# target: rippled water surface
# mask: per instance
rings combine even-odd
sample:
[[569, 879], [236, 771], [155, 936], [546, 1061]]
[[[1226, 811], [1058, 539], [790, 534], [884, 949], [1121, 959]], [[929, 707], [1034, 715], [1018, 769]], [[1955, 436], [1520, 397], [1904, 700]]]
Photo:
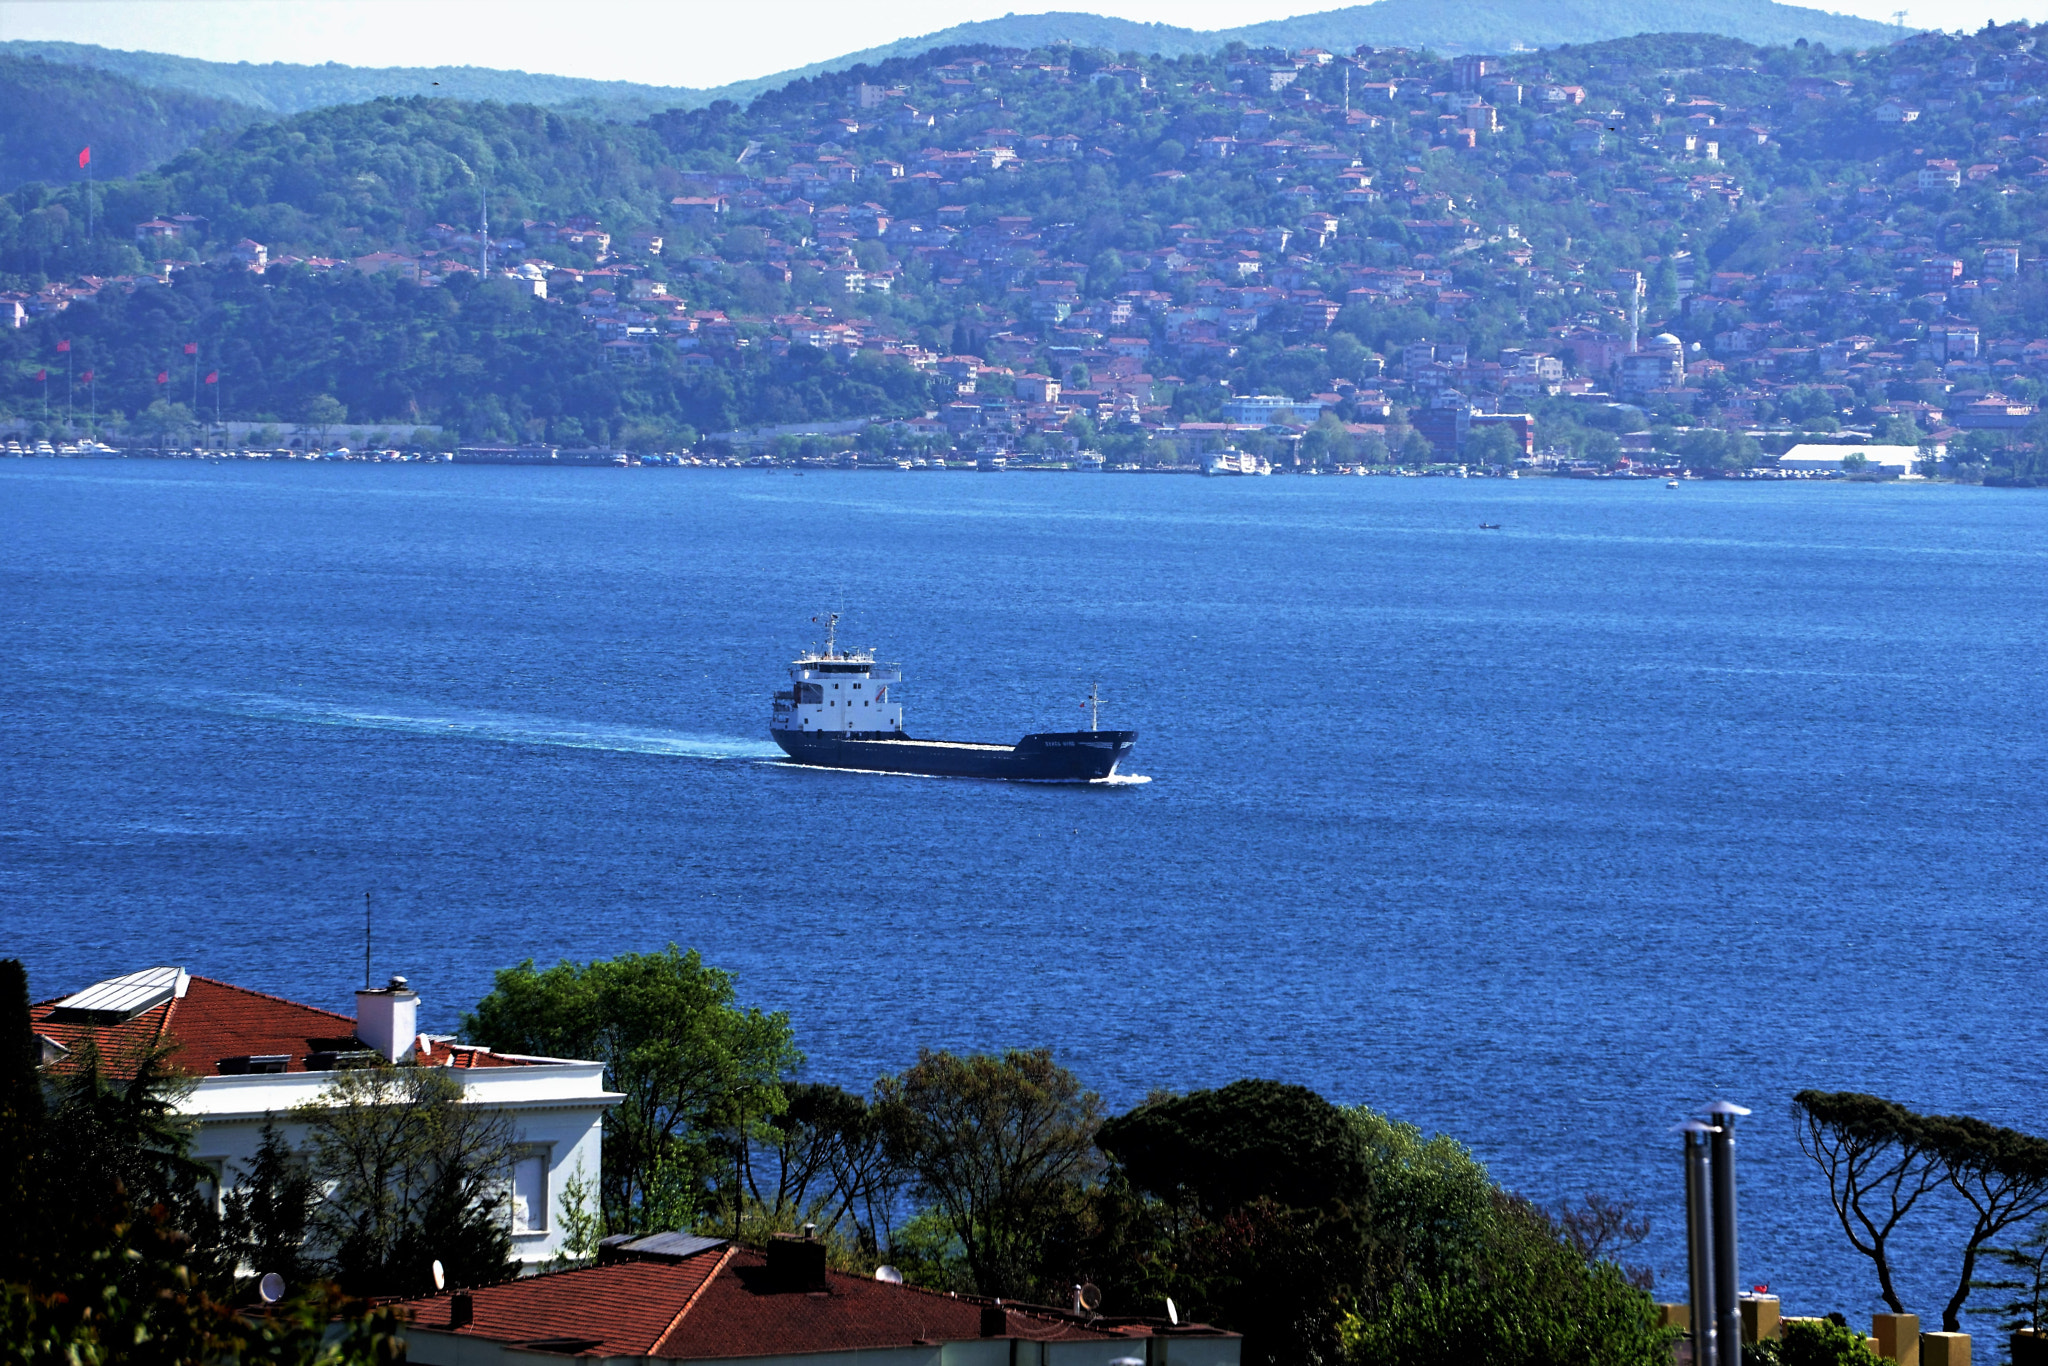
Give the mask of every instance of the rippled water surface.
[[[2045, 1132], [2043, 606], [2048, 550], [2042, 495], [1934, 487], [1391, 480], [133, 464], [0, 464], [0, 950], [26, 956], [39, 996], [158, 962], [345, 1010], [360, 976], [362, 892], [378, 897], [377, 972], [407, 972], [446, 1027], [504, 964], [687, 944], [735, 972], [746, 1000], [790, 1012], [814, 1075], [859, 1086], [929, 1046], [1049, 1045], [1113, 1103], [1251, 1074], [1296, 1080], [1465, 1138], [1507, 1183], [1545, 1202], [1596, 1189], [1649, 1207], [1662, 1293], [1683, 1297], [1676, 1119], [1721, 1095], [1756, 1107], [1743, 1139], [1744, 1278], [1784, 1292], [1789, 1312], [1867, 1311], [1875, 1294], [1793, 1141], [1786, 1101], [1801, 1086], [1865, 1089]], [[843, 774], [787, 767], [766, 739], [768, 696], [818, 613], [840, 607], [856, 640], [903, 662], [912, 733], [992, 741], [1076, 725], [1091, 681], [1112, 699], [1103, 722], [1141, 730], [1128, 785], [1066, 788]], [[1907, 1253], [1915, 1308], [1933, 1318], [1948, 1266], [1928, 1230]]]

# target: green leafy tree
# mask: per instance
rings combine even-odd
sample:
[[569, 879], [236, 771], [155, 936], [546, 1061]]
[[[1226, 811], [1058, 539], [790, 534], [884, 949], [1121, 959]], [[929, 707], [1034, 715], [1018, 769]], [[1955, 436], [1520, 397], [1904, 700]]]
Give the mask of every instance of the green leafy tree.
[[2044, 1220], [2027, 1236], [2009, 1247], [1984, 1247], [1984, 1255], [2001, 1268], [1993, 1277], [1972, 1282], [1972, 1289], [2008, 1293], [1999, 1304], [1974, 1307], [1969, 1313], [1996, 1318], [1999, 1331], [2008, 1334], [2027, 1332], [2048, 1335], [2048, 1220]]
[[302, 420], [316, 429], [319, 444], [324, 448], [328, 444], [333, 428], [348, 420], [348, 408], [330, 394], [317, 394], [305, 403], [302, 410]]
[[158, 398], [130, 422], [131, 429], [159, 444], [168, 443], [190, 429], [193, 422], [192, 412], [187, 406]]
[[1507, 1366], [1573, 1362], [1599, 1366], [1665, 1366], [1675, 1332], [1655, 1327], [1650, 1297], [1629, 1285], [1612, 1263], [1589, 1264], [1536, 1208], [1506, 1195], [1496, 1196], [1481, 1247], [1455, 1275], [1394, 1285], [1378, 1313], [1348, 1316], [1340, 1330], [1346, 1355], [1352, 1362], [1406, 1366], [1446, 1366], [1478, 1361]]
[[1363, 1219], [1376, 1194], [1370, 1136], [1348, 1114], [1307, 1088], [1264, 1080], [1245, 1080], [1183, 1096], [1158, 1096], [1104, 1126], [1099, 1142], [1130, 1186], [1161, 1204], [1159, 1245], [1149, 1250], [1159, 1292], [1176, 1294], [1206, 1319], [1246, 1333], [1246, 1360], [1261, 1363], [1330, 1361], [1337, 1353], [1337, 1323], [1366, 1271]]
[[1467, 440], [1462, 455], [1467, 462], [1484, 465], [1508, 465], [1523, 454], [1520, 441], [1511, 429], [1501, 424], [1488, 424], [1475, 427]]
[[1767, 1339], [1744, 1346], [1745, 1358], [1752, 1358], [1762, 1366], [1881, 1366], [1883, 1359], [1870, 1349], [1865, 1338], [1845, 1323], [1827, 1319], [1797, 1319], [1784, 1322], [1778, 1339]]
[[388, 1366], [404, 1359], [395, 1315], [343, 1297], [333, 1286], [316, 1280], [293, 1286], [285, 1300], [256, 1316], [228, 1296], [235, 1249], [222, 1244], [203, 1191], [211, 1172], [188, 1156], [190, 1129], [175, 1113], [190, 1084], [160, 1047], [108, 1060], [86, 1047], [43, 1071], [33, 1041], [24, 970], [17, 960], [4, 960], [0, 965], [0, 1130], [8, 1147], [3, 1170], [8, 1215], [20, 1236], [0, 1240], [0, 1341], [7, 1361], [32, 1366], [205, 1366], [228, 1361], [293, 1366]]
[[671, 946], [660, 952], [536, 969], [531, 961], [497, 973], [493, 989], [463, 1021], [467, 1036], [498, 1051], [602, 1060], [607, 1087], [627, 1097], [607, 1112], [600, 1188], [606, 1229], [621, 1232], [686, 1226], [711, 1206], [712, 1188], [722, 1170], [738, 1178], [745, 1158], [731, 1136], [748, 1134], [784, 1108], [782, 1081], [802, 1063], [786, 1015], [738, 1006], [732, 975], [706, 966], [698, 953]]
[[327, 1251], [337, 1282], [351, 1294], [408, 1296], [432, 1291], [431, 1264], [439, 1259], [454, 1284], [479, 1284], [504, 1278], [510, 1263], [510, 1231], [503, 1175], [512, 1157], [510, 1121], [502, 1113], [463, 1103], [462, 1086], [444, 1068], [382, 1066], [342, 1070], [316, 1100], [296, 1113], [307, 1124], [311, 1171], [321, 1193], [311, 1218], [314, 1242]]
[[1053, 1229], [1078, 1190], [1102, 1170], [1094, 1139], [1103, 1117], [1100, 1099], [1043, 1049], [965, 1056], [922, 1049], [916, 1065], [877, 1081], [875, 1105], [897, 1163], [914, 1174], [916, 1194], [929, 1202], [960, 1244], [978, 1291], [1011, 1299], [1046, 1292], [1040, 1273]]
[[1372, 1192], [1368, 1144], [1344, 1112], [1308, 1088], [1273, 1081], [1243, 1080], [1215, 1090], [1156, 1099], [1104, 1124], [1098, 1139], [1103, 1151], [1117, 1162], [1134, 1187], [1173, 1204], [1189, 1203], [1214, 1220], [1260, 1198], [1296, 1209], [1365, 1202]]
[[1891, 1242], [1903, 1220], [1940, 1183], [1931, 1146], [1911, 1110], [1870, 1094], [1803, 1090], [1792, 1101], [1800, 1146], [1827, 1179], [1830, 1201], [1853, 1248], [1872, 1260], [1883, 1300], [1893, 1313], [1905, 1313], [1891, 1262]]
[[315, 1183], [307, 1164], [288, 1146], [273, 1119], [266, 1117], [256, 1153], [224, 1200], [223, 1247], [234, 1265], [257, 1277], [274, 1271], [293, 1287], [317, 1280], [319, 1267], [307, 1241], [317, 1201]]
[[1945, 1184], [1965, 1202], [1975, 1218], [1963, 1247], [1957, 1287], [1944, 1307], [1943, 1322], [1945, 1332], [1961, 1332], [1960, 1317], [1974, 1282], [1977, 1259], [1992, 1242], [2009, 1229], [2048, 1214], [2048, 1141], [1968, 1116], [1936, 1116], [1921, 1121]]
[[1962, 1246], [1956, 1288], [1943, 1308], [1943, 1331], [1959, 1332], [1962, 1312], [1973, 1287], [1978, 1257], [2005, 1231], [2048, 1213], [2048, 1140], [1966, 1116], [1924, 1116], [1873, 1095], [1808, 1091], [1796, 1094], [1793, 1105], [1802, 1122], [1801, 1145], [1828, 1180], [1831, 1200], [1854, 1247], [1873, 1259], [1888, 1306], [1901, 1313], [1889, 1266], [1888, 1239], [1920, 1200], [1937, 1189], [1954, 1195], [1968, 1207], [1973, 1219]]

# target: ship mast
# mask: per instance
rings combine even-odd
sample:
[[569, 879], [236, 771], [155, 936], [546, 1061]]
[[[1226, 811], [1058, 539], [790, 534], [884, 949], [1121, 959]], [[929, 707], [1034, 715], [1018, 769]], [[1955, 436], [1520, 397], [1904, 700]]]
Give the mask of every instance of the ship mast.
[[1091, 711], [1091, 720], [1090, 731], [1099, 731], [1099, 708], [1102, 700], [1099, 695], [1098, 685], [1092, 682], [1088, 701]]
[[836, 636], [836, 625], [838, 617], [838, 613], [831, 613], [828, 617], [828, 640], [825, 655], [828, 659], [834, 657]]

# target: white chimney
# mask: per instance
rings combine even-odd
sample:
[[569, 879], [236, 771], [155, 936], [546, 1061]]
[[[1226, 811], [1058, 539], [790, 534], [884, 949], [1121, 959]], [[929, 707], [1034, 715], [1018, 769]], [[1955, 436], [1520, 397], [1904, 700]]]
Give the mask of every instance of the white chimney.
[[357, 1023], [356, 1036], [363, 1044], [377, 1051], [393, 1062], [409, 1061], [416, 1048], [419, 996], [409, 988], [405, 976], [393, 976], [386, 988], [359, 990], [356, 994]]

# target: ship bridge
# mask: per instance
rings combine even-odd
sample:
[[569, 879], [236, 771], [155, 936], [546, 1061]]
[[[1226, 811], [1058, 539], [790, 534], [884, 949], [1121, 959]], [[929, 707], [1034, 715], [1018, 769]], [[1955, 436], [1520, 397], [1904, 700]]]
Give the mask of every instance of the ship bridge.
[[898, 665], [877, 663], [872, 652], [836, 648], [836, 615], [831, 618], [825, 649], [810, 651], [790, 663], [791, 689], [775, 693], [771, 729], [833, 734], [851, 738], [900, 738], [903, 733], [902, 706], [890, 700], [890, 686], [902, 681]]

